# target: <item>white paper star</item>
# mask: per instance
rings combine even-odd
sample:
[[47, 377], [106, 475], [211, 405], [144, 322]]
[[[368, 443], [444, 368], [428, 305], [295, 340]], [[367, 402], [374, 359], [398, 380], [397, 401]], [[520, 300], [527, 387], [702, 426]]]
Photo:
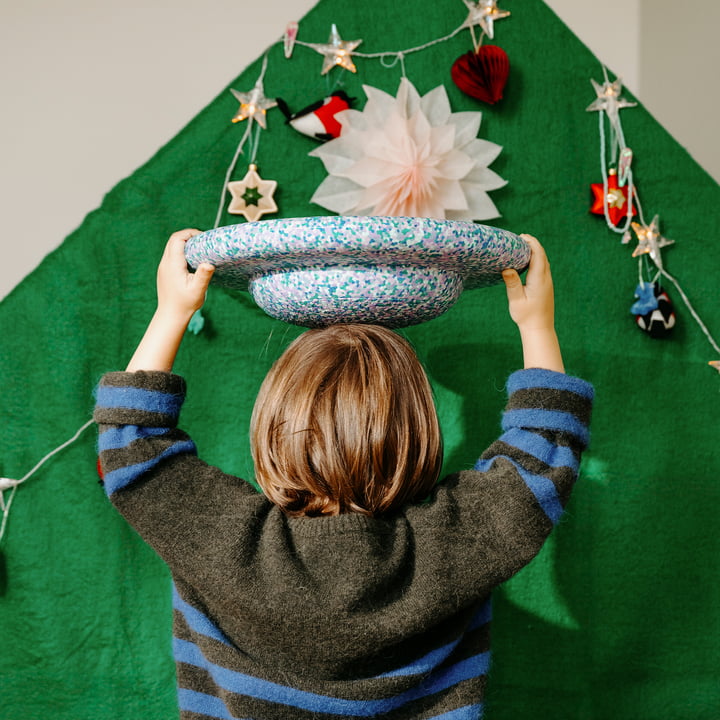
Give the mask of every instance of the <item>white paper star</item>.
[[633, 258], [643, 254], [649, 254], [651, 258], [657, 267], [662, 270], [662, 262], [660, 248], [673, 244], [675, 240], [670, 240], [662, 236], [659, 231], [658, 215], [655, 216], [649, 226], [634, 222], [632, 223], [632, 227], [638, 239], [638, 244], [632, 254]]
[[321, 73], [323, 75], [329, 72], [334, 66], [339, 66], [352, 72], [356, 72], [356, 68], [351, 58], [354, 50], [361, 44], [362, 40], [346, 41], [342, 41], [335, 23], [331, 28], [329, 39], [327, 44], [307, 44], [313, 49], [322, 54], [325, 58]]
[[471, 0], [463, 0], [469, 11], [469, 14], [462, 27], [472, 27], [479, 25], [489, 38], [493, 40], [494, 34], [494, 21], [508, 17], [511, 12], [500, 10], [497, 6], [497, 0], [479, 0], [476, 3]]
[[257, 172], [257, 165], [251, 164], [243, 180], [228, 183], [227, 188], [233, 198], [228, 208], [229, 213], [242, 215], [250, 222], [255, 221], [264, 214], [277, 212], [278, 208], [273, 198], [277, 185], [276, 181], [262, 179]]
[[264, 130], [266, 127], [266, 111], [271, 108], [277, 105], [276, 100], [266, 98], [264, 94], [264, 90], [262, 82], [259, 79], [253, 89], [249, 92], [241, 92], [231, 89], [232, 93], [241, 104], [239, 110], [232, 119], [233, 124], [248, 119], [251, 123], [254, 119]]
[[618, 127], [619, 119], [619, 111], [624, 108], [633, 107], [638, 103], [628, 101], [621, 97], [622, 87], [622, 81], [619, 77], [613, 83], [607, 81], [601, 85], [591, 78], [591, 81], [597, 96], [596, 100], [587, 107], [586, 111], [590, 112], [595, 111], [604, 111], [607, 115], [613, 127]]

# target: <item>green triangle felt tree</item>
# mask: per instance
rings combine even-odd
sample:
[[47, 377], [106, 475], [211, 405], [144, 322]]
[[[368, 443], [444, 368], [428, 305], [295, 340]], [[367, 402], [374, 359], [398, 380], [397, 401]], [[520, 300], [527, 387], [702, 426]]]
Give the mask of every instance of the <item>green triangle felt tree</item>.
[[[718, 377], [706, 364], [715, 355], [684, 304], [675, 296], [678, 323], [672, 336], [659, 342], [639, 332], [629, 311], [638, 274], [631, 252], [590, 209], [590, 184], [598, 182], [598, 123], [586, 109], [595, 97], [589, 80], [603, 75], [600, 63], [540, 0], [509, 4], [512, 15], [495, 24], [495, 39], [511, 59], [502, 101], [486, 105], [462, 93], [451, 79], [451, 65], [474, 45], [468, 28], [454, 34], [469, 12], [461, 1], [344, 3], [323, 0], [300, 22], [299, 41], [324, 44], [334, 22], [345, 40], [364, 39], [353, 59], [357, 73], [337, 67], [322, 75], [323, 57], [300, 42], [286, 60], [281, 40], [253, 63], [230, 86], [248, 92], [262, 74], [266, 97], [281, 98], [294, 110], [341, 88], [362, 108], [367, 100], [363, 84], [396, 95], [403, 72], [422, 95], [444, 84], [453, 112], [483, 112], [479, 137], [503, 147], [491, 168], [508, 184], [489, 193], [502, 216], [489, 223], [540, 237], [551, 259], [556, 287], [557, 325], [568, 371], [594, 382], [597, 396], [591, 444], [567, 515], [535, 562], [495, 594], [494, 655], [486, 714], [487, 718], [714, 719], [719, 704], [720, 618], [717, 455]], [[176, 717], [169, 575], [162, 564], [109, 505], [97, 483], [93, 430], [88, 430], [17, 489], [1, 547], [6, 563], [6, 587], [0, 599], [0, 717], [11, 719], [165, 720]], [[0, 304], [1, 477], [19, 478], [91, 417], [93, 388], [103, 372], [124, 367], [155, 304], [155, 266], [169, 233], [182, 227], [213, 227], [226, 173], [247, 126], [231, 122], [239, 101], [224, 87], [214, 101], [139, 170], [116, 186], [79, 228]], [[272, 361], [301, 329], [270, 319], [243, 293], [211, 288], [202, 332], [187, 337], [176, 368], [191, 388], [182, 420], [206, 460], [242, 477], [252, 478], [247, 428], [255, 394]], [[505, 378], [522, 363], [516, 329], [507, 315], [504, 290], [499, 287], [466, 292], [452, 309], [433, 321], [406, 329], [434, 384], [446, 445], [446, 471], [468, 468], [497, 433]], [[713, 324], [720, 248], [713, 240], [720, 206], [720, 188], [639, 104], [622, 115], [626, 138], [633, 138], [634, 172], [649, 217], [661, 213], [663, 234], [677, 241], [664, 255], [665, 266], [692, 297], [697, 314]], [[328, 214], [309, 200], [328, 174], [320, 159], [307, 156], [319, 143], [293, 130], [277, 108], [267, 108], [267, 128], [250, 134], [230, 180], [242, 181], [252, 158], [263, 178], [276, 181], [277, 218]], [[360, 56], [417, 47], [453, 35], [418, 52], [372, 58]], [[225, 195], [218, 224], [245, 221], [228, 213]]]

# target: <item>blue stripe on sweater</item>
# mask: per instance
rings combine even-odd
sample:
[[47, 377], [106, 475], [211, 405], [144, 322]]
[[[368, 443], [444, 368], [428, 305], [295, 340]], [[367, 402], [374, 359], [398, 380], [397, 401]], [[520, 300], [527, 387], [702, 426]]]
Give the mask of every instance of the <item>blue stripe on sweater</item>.
[[573, 436], [585, 446], [589, 440], [589, 432], [585, 424], [580, 421], [575, 415], [563, 411], [525, 408], [505, 411], [502, 420], [502, 430], [508, 430], [515, 427], [530, 429], [540, 429], [564, 432]]
[[102, 386], [97, 389], [96, 398], [97, 408], [125, 408], [139, 410], [146, 412], [154, 412], [177, 417], [185, 396], [127, 386], [127, 387]]
[[183, 600], [173, 582], [173, 606], [184, 618], [189, 628], [194, 632], [217, 640], [227, 645], [231, 644], [218, 627], [205, 615], [202, 612]]
[[370, 717], [399, 708], [410, 702], [442, 691], [462, 682], [487, 674], [489, 667], [489, 653], [483, 653], [459, 662], [440, 672], [430, 676], [416, 687], [399, 695], [377, 700], [348, 700], [295, 689], [224, 668], [208, 661], [197, 645], [174, 637], [173, 648], [176, 661], [205, 669], [217, 685], [227, 691], [312, 712], [345, 715], [351, 717]]
[[202, 693], [182, 688], [178, 688], [178, 700], [180, 709], [187, 712], [191, 712], [222, 720], [239, 720], [230, 713], [222, 700], [216, 697]]
[[554, 371], [536, 368], [517, 371], [509, 376], [507, 383], [507, 390], [509, 394], [519, 390], [537, 388], [543, 388], [569, 391], [591, 400], [594, 396], [594, 389], [591, 384], [582, 379]]
[[196, 454], [196, 449], [194, 443], [189, 440], [183, 440], [175, 443], [158, 455], [144, 462], [122, 467], [116, 470], [108, 472], [104, 477], [104, 485], [107, 495], [111, 495], [135, 481], [164, 460], [179, 454]]
[[168, 432], [170, 428], [164, 427], [144, 427], [133, 425], [124, 425], [122, 426], [111, 426], [99, 434], [98, 441], [98, 446], [100, 451], [119, 449], [126, 447], [136, 440], [159, 436]]
[[510, 462], [516, 469], [532, 493], [547, 516], [554, 525], [558, 523], [564, 511], [554, 484], [549, 478], [531, 473], [510, 457], [498, 455], [491, 458], [478, 461], [475, 466], [476, 470], [487, 473], [495, 459], [502, 458]]
[[[381, 674], [375, 677], [395, 677], [425, 674], [433, 671], [451, 655], [464, 638], [461, 634], [456, 640], [432, 651], [415, 661], [401, 668]], [[473, 618], [469, 626], [469, 630], [476, 629], [491, 621], [491, 604], [489, 599], [480, 609]]]
[[579, 464], [578, 458], [570, 447], [555, 445], [537, 433], [520, 428], [511, 428], [498, 439], [532, 456], [552, 468], [565, 467], [577, 471]]

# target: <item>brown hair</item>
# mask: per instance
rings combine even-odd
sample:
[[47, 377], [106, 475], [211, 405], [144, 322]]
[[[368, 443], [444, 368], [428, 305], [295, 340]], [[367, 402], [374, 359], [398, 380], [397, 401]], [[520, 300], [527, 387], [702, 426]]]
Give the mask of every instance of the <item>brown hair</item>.
[[268, 499], [293, 516], [334, 515], [353, 512], [374, 516], [390, 512], [406, 503], [424, 499], [437, 480], [442, 460], [442, 440], [432, 393], [426, 374], [409, 343], [392, 331], [379, 326], [350, 324], [310, 330], [298, 337], [274, 364], [260, 388], [251, 419], [251, 442], [256, 478]]

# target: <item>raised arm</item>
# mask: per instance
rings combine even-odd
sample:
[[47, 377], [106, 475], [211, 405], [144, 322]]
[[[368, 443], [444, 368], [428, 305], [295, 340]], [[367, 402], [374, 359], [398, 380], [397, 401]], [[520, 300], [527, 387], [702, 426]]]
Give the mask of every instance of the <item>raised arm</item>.
[[502, 273], [506, 285], [510, 314], [520, 331], [525, 368], [539, 368], [561, 372], [565, 372], [560, 348], [554, 325], [554, 294], [549, 262], [542, 246], [533, 236], [521, 235], [530, 244], [532, 255], [524, 286], [516, 270], [508, 269]]
[[157, 291], [158, 301], [157, 308], [149, 325], [128, 366], [127, 371], [171, 371], [182, 339], [192, 316], [203, 305], [208, 286], [214, 271], [213, 265], [202, 263], [193, 274], [188, 271], [184, 253], [185, 242], [200, 231], [187, 229], [175, 233], [170, 237], [159, 265], [157, 276]]

